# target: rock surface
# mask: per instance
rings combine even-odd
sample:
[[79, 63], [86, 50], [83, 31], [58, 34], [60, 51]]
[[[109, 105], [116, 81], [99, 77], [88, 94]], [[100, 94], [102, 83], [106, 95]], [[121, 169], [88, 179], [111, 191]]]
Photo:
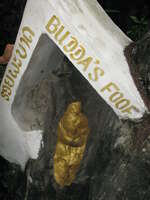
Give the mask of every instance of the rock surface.
[[[29, 180], [28, 193], [28, 199], [34, 199], [45, 200], [49, 198], [63, 200], [75, 200], [79, 199], [88, 200], [121, 200], [125, 199], [134, 200], [141, 200], [144, 196], [149, 195], [148, 184], [150, 176], [147, 175], [150, 156], [148, 156], [149, 146], [148, 139], [146, 142], [146, 147], [143, 147], [143, 150], [138, 151], [133, 147], [134, 129], [133, 123], [121, 122], [87, 82], [70, 63], [67, 68], [63, 67], [56, 72], [53, 72], [53, 79], [48, 78], [41, 81], [36, 89], [38, 92], [45, 84], [45, 88], [49, 88], [49, 91], [43, 90], [50, 94], [51, 98], [49, 102], [49, 107], [45, 117], [45, 126], [43, 147], [40, 153], [39, 159], [35, 161], [31, 161], [29, 165], [31, 182]], [[89, 121], [90, 133], [85, 153], [75, 180], [72, 185], [68, 187], [60, 188], [56, 183], [53, 176], [53, 159], [57, 138], [57, 129], [58, 123], [64, 112], [68, 104], [75, 100], [79, 100], [82, 102], [83, 110]], [[49, 73], [48, 77], [52, 75]], [[144, 168], [145, 170], [143, 175]]]

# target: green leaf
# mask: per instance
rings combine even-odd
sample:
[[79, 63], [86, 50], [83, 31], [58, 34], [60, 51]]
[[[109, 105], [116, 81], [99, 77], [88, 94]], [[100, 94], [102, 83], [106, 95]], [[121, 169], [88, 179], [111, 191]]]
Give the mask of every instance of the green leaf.
[[106, 9], [105, 11], [108, 13], [120, 13], [120, 11], [118, 10]]
[[130, 16], [130, 18], [131, 18], [133, 22], [137, 23], [141, 23], [140, 22], [136, 16]]

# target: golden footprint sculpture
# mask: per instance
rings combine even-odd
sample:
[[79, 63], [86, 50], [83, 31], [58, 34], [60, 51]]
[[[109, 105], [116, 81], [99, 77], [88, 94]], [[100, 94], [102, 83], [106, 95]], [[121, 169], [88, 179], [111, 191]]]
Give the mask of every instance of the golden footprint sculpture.
[[57, 136], [57, 141], [55, 153], [54, 158], [54, 176], [57, 183], [62, 187], [71, 185], [71, 184], [75, 178], [77, 172], [80, 166], [83, 156], [87, 141], [87, 138], [89, 134], [88, 120], [86, 116], [81, 112], [81, 103], [79, 102], [72, 102], [68, 107], [66, 111], [60, 121], [58, 125]]

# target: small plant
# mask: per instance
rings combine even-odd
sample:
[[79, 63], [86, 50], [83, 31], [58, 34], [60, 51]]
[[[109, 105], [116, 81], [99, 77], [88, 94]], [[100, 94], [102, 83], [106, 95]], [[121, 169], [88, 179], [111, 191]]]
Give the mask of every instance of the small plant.
[[144, 16], [143, 16], [139, 18], [135, 16], [130, 16], [130, 18], [132, 21], [132, 25], [130, 30], [128, 31], [127, 32], [128, 36], [135, 40], [137, 40], [141, 38], [148, 30], [148, 22], [146, 17]]
[[120, 13], [120, 11], [119, 10], [109, 9], [104, 10], [108, 13]]

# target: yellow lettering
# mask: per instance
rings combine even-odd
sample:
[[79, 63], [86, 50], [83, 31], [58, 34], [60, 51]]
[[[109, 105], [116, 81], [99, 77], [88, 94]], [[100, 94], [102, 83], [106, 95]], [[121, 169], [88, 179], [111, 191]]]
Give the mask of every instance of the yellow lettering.
[[84, 66], [83, 71], [86, 71], [91, 63], [93, 59], [92, 57], [89, 57], [85, 59], [78, 62], [77, 64], [80, 64]]
[[30, 28], [31, 27], [26, 26], [25, 25], [22, 29], [23, 36], [27, 41], [31, 43], [33, 39], [31, 38], [36, 35], [35, 34]]
[[62, 36], [61, 36], [59, 40], [58, 38], [63, 31], [64, 30], [64, 26], [61, 26], [61, 27], [57, 32], [55, 35], [56, 42], [57, 40], [59, 44], [62, 45], [63, 41], [69, 36], [70, 32], [68, 31]]
[[54, 15], [48, 22], [46, 26], [46, 30], [51, 34], [57, 33], [55, 32], [57, 31], [59, 26], [60, 26], [61, 22], [59, 18], [58, 17]]
[[2, 96], [7, 101], [9, 101], [9, 96], [11, 96], [12, 92], [11, 88], [13, 88], [15, 84], [15, 80], [20, 71], [20, 69], [22, 65], [22, 60], [16, 57], [21, 57], [19, 58], [25, 59], [27, 57], [27, 53], [25, 48], [24, 47], [22, 43], [24, 43], [29, 49], [30, 47], [30, 43], [32, 42], [32, 38], [35, 34], [34, 33], [29, 27], [26, 26], [22, 28], [22, 31], [23, 35], [24, 36], [20, 37], [20, 41], [19, 46], [21, 48], [16, 49], [16, 54], [18, 54], [19, 56], [15, 57], [17, 56], [16, 55], [14, 56], [12, 61], [11, 64], [14, 68], [8, 68], [8, 73], [7, 73], [5, 78], [4, 79], [4, 85], [2, 85], [1, 97]]
[[11, 71], [13, 70], [9, 69], [8, 68], [8, 72], [13, 78], [17, 78], [17, 76], [19, 72], [15, 70]]
[[92, 73], [89, 73], [88, 76], [90, 80], [94, 81], [98, 81], [99, 77], [99, 76], [103, 76], [104, 75], [104, 71], [98, 67], [95, 67], [94, 70], [94, 77], [92, 77]]
[[5, 98], [6, 101], [9, 101], [9, 97], [6, 93], [5, 94], [2, 90], [1, 95], [4, 99]]
[[[121, 100], [115, 104], [115, 107], [120, 110], [125, 108], [130, 105], [130, 101], [126, 99], [123, 99]], [[122, 104], [123, 104], [123, 105], [122, 106]]]
[[5, 77], [4, 82], [4, 83], [10, 87], [14, 87], [14, 81], [12, 77], [11, 78], [8, 74], [6, 75], [7, 79]]
[[70, 58], [73, 60], [81, 60], [85, 55], [85, 51], [84, 47], [80, 45], [78, 50], [74, 53], [72, 53], [70, 54]]
[[4, 98], [5, 98], [6, 101], [9, 101], [9, 95], [10, 97], [12, 93], [10, 87], [9, 87], [5, 85], [2, 86], [1, 96]]
[[28, 38], [24, 36], [25, 37], [21, 37], [20, 40], [20, 42], [23, 43], [30, 49], [30, 42], [31, 44], [30, 40], [26, 39]]
[[75, 37], [71, 37], [72, 40], [66, 45], [63, 47], [63, 50], [66, 52], [70, 52], [75, 50], [78, 46], [78, 42], [76, 38]]
[[119, 92], [116, 92], [112, 94], [109, 98], [111, 102], [115, 102], [123, 98], [123, 94]]
[[[24, 59], [28, 56], [27, 55], [26, 49], [22, 46], [23, 45], [19, 43], [19, 45], [20, 49], [18, 49], [16, 50], [16, 54], [19, 54], [20, 58]], [[21, 54], [20, 48], [22, 51], [22, 52]]]
[[137, 108], [133, 105], [129, 106], [131, 107], [125, 108], [127, 109], [120, 111], [123, 113], [125, 113], [132, 114], [131, 110], [133, 110], [137, 112], [140, 112], [138, 108]]
[[11, 63], [15, 68], [19, 70], [21, 68], [22, 64], [21, 60], [16, 58], [16, 55], [13, 59], [12, 63]]
[[106, 86], [101, 89], [101, 92], [104, 92], [106, 90], [110, 92], [113, 90], [109, 89], [112, 87], [116, 89], [115, 90], [119, 91], [119, 89], [117, 85], [115, 83], [111, 82], [110, 83], [106, 85]]

